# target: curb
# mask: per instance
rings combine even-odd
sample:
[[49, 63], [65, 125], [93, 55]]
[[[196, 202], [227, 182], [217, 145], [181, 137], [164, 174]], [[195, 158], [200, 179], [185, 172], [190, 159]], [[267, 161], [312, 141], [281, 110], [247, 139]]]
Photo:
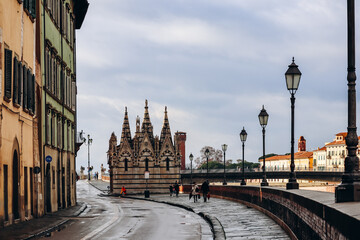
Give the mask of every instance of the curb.
[[[66, 219], [62, 221], [47, 229], [43, 230], [42, 230], [39, 232], [29, 236], [25, 238], [23, 238], [23, 240], [34, 239], [34, 238], [45, 237], [43, 236], [49, 237], [51, 233], [52, 232], [53, 232], [60, 229], [62, 225], [66, 224], [70, 219]], [[72, 216], [74, 217], [79, 216], [87, 207], [87, 203], [86, 205], [83, 201], [80, 209], [75, 212]]]
[[152, 199], [141, 198], [129, 196], [126, 196], [122, 198], [126, 198], [140, 200], [144, 200], [149, 201], [166, 204], [173, 206], [182, 208], [188, 211], [193, 212], [195, 213], [204, 219], [210, 226], [210, 228], [213, 234], [213, 239], [217, 240], [221, 240], [226, 239], [226, 235], [222, 225], [220, 221], [215, 217], [202, 212], [197, 213], [190, 206], [164, 201], [160, 201]]
[[40, 232], [25, 238], [23, 239], [25, 240], [47, 236], [56, 230], [57, 230], [63, 225], [69, 221], [69, 219], [67, 219], [50, 228], [42, 231]]

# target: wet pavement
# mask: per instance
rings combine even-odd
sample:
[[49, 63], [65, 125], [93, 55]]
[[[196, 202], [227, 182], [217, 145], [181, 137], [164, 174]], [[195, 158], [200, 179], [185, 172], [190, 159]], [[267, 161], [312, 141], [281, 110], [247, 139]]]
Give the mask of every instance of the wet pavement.
[[[108, 183], [100, 181], [91, 181], [89, 185], [86, 180], [77, 182], [77, 193], [78, 205], [43, 217], [13, 225], [0, 230], [0, 239], [38, 239], [46, 236], [52, 239], [152, 239], [160, 240], [165, 239], [214, 239], [208, 223], [201, 217], [197, 213], [201, 212], [218, 219], [224, 229], [227, 239], [289, 239], [288, 235], [270, 218], [258, 211], [241, 204], [223, 199], [211, 198], [209, 202], [205, 203], [201, 200], [195, 203], [189, 199], [187, 194], [181, 194], [177, 197], [171, 197], [165, 194], [149, 196], [152, 201], [147, 201], [141, 196], [136, 196], [137, 199], [106, 196]], [[195, 213], [178, 207], [156, 202], [157, 201], [177, 204], [193, 210]]]
[[[164, 201], [183, 205], [184, 206], [192, 208], [196, 212], [202, 212], [215, 217], [219, 220], [224, 229], [226, 235], [226, 239], [290, 239], [286, 232], [274, 221], [270, 218], [257, 210], [236, 202], [223, 199], [211, 198], [208, 202], [204, 203], [202, 199], [195, 203], [190, 199], [187, 194], [180, 194], [179, 197], [171, 197], [165, 194], [157, 195], [150, 195], [150, 199], [160, 201]], [[105, 191], [109, 183], [98, 181], [94, 181], [90, 183], [99, 189], [100, 189]], [[143, 198], [143, 196], [139, 196], [138, 197]]]
[[77, 185], [78, 190], [78, 200], [86, 202], [87, 206], [86, 210], [76, 218], [66, 223], [66, 227], [61, 232], [57, 232], [52, 235], [52, 239], [136, 239], [152, 239], [156, 240], [163, 239], [212, 239], [212, 233], [210, 228], [206, 221], [196, 214], [180, 208], [159, 203], [136, 199], [131, 199], [116, 197], [109, 197], [99, 196], [100, 191], [91, 186], [85, 181], [79, 181]]

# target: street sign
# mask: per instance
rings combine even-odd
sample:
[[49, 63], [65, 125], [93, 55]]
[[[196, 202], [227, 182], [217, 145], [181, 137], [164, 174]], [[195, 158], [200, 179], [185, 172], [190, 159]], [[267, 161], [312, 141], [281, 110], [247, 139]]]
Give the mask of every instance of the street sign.
[[52, 160], [52, 158], [49, 154], [48, 157], [47, 155], [45, 159], [46, 161], [46, 162], [50, 163]]

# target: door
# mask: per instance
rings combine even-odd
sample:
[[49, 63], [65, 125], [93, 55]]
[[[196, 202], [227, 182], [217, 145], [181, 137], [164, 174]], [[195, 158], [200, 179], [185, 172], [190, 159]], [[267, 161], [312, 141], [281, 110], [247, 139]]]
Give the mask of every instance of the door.
[[8, 221], [9, 220], [8, 215], [8, 166], [6, 165], [4, 165], [4, 207], [5, 221]]
[[47, 212], [51, 212], [51, 176], [50, 167], [50, 163], [47, 163], [46, 168], [46, 208]]
[[12, 210], [14, 218], [15, 219], [19, 219], [19, 184], [19, 167], [18, 154], [16, 150], [15, 149], [13, 156], [13, 182], [12, 180], [13, 185], [12, 204]]

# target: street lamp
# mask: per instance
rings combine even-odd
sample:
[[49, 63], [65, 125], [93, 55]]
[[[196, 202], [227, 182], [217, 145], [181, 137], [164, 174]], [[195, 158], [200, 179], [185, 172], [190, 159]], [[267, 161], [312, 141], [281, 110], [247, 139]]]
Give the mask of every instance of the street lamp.
[[290, 177], [286, 186], [287, 189], [299, 189], [299, 185], [296, 180], [296, 175], [294, 171], [295, 167], [294, 158], [294, 116], [295, 102], [295, 98], [294, 96], [298, 88], [300, 82], [301, 74], [301, 73], [294, 61], [294, 57], [293, 56], [292, 63], [287, 67], [289, 67], [285, 74], [285, 78], [287, 87], [291, 95], [291, 99], [290, 97], [291, 103], [291, 160], [290, 169], [291, 167]]
[[265, 128], [267, 124], [269, 115], [268, 114], [264, 108], [264, 104], [263, 107], [259, 115], [258, 116], [260, 124], [262, 128], [263, 140], [263, 179], [261, 183], [261, 186], [267, 186], [269, 185], [266, 179], [265, 161]]
[[93, 139], [91, 137], [90, 139], [90, 134], [88, 134], [87, 139], [85, 138], [83, 138], [84, 143], [88, 146], [88, 178], [89, 182], [91, 180], [90, 171], [91, 167], [90, 169], [90, 146], [92, 143]]
[[209, 167], [208, 169], [208, 160], [210, 153], [209, 149], [207, 148], [206, 147], [205, 154], [205, 155], [207, 159], [207, 173], [206, 176], [208, 180]]
[[246, 185], [245, 179], [244, 164], [244, 146], [246, 145], [244, 145], [247, 138], [247, 133], [244, 128], [243, 126], [243, 129], [240, 134], [240, 139], [242, 143], [242, 178], [241, 185]]
[[347, 0], [347, 14], [348, 36], [348, 67], [347, 69], [348, 73], [347, 77], [348, 83], [348, 131], [346, 139], [346, 143], [348, 152], [348, 155], [345, 159], [345, 168], [341, 184], [336, 187], [335, 194], [336, 202], [341, 202], [360, 201], [360, 182], [359, 159], [356, 154], [357, 150], [358, 140], [356, 124], [356, 93], [355, 84], [356, 80], [355, 65], [355, 11], [354, 0]]
[[226, 179], [225, 164], [225, 153], [227, 149], [227, 145], [225, 143], [224, 145], [223, 143], [222, 148], [224, 155], [224, 178], [223, 185], [227, 185]]
[[189, 155], [189, 157], [191, 164], [191, 179], [190, 184], [192, 184], [192, 162], [194, 157], [192, 153]]

